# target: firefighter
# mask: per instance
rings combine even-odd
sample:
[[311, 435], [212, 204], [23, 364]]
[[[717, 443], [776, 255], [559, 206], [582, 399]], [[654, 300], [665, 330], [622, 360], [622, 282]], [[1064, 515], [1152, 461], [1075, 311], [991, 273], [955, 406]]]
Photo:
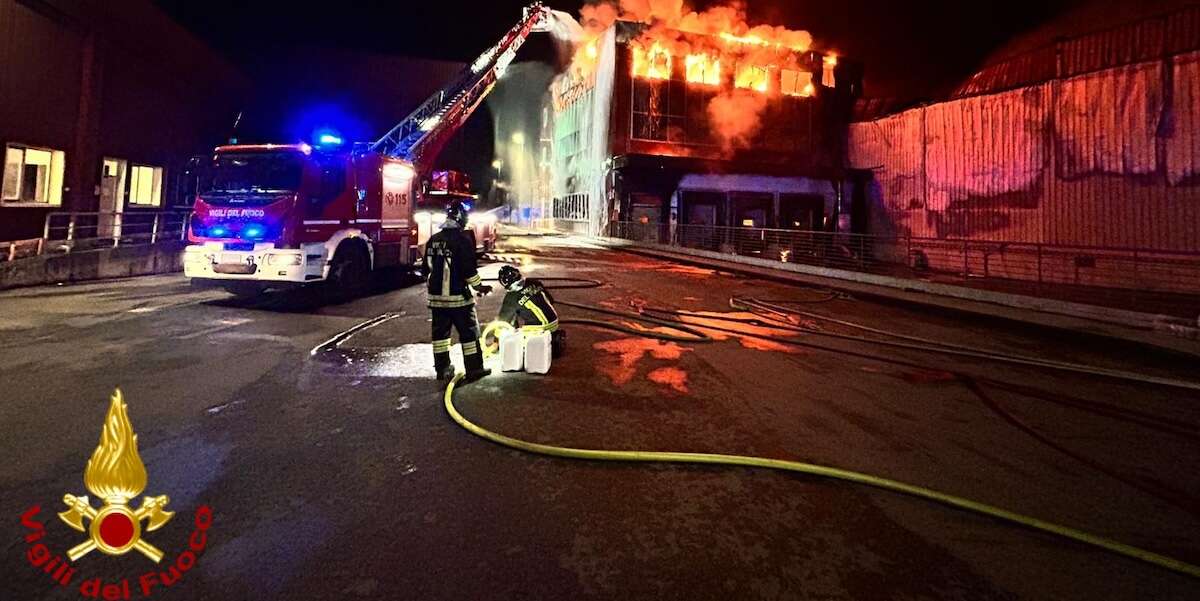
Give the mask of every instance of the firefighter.
[[498, 281], [507, 290], [497, 320], [521, 327], [522, 332], [550, 332], [554, 357], [561, 355], [565, 338], [565, 332], [559, 329], [558, 315], [553, 303], [553, 298], [540, 280], [523, 278], [519, 270], [511, 266], [505, 265], [499, 270]]
[[462, 350], [467, 382], [475, 381], [489, 374], [490, 370], [484, 368], [479, 343], [480, 332], [474, 301], [475, 294], [484, 295], [491, 292], [491, 287], [482, 284], [478, 273], [474, 242], [465, 231], [469, 215], [461, 203], [455, 202], [447, 206], [446, 217], [438, 231], [427, 240], [424, 260], [428, 281], [427, 296], [432, 315], [432, 330], [434, 365], [439, 381], [453, 378], [454, 370], [450, 358], [452, 329], [457, 330]]

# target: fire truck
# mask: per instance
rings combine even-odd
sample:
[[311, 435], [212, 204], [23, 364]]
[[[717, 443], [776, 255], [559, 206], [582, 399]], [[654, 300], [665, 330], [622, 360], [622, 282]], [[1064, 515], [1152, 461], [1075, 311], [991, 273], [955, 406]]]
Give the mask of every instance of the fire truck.
[[[539, 2], [524, 9], [523, 18], [494, 45], [377, 141], [345, 147], [335, 134], [322, 135], [312, 144], [244, 144], [217, 147], [201, 180], [183, 259], [185, 275], [197, 283], [221, 285], [238, 295], [251, 295], [269, 289], [323, 282], [337, 295], [354, 296], [364, 291], [373, 271], [388, 268], [419, 269], [424, 242], [437, 229], [449, 201], [457, 200], [472, 208], [477, 200], [463, 174], [432, 171], [437, 154], [486, 97], [531, 33], [549, 30], [553, 16]], [[495, 213], [476, 210], [471, 212], [468, 230], [481, 253], [493, 248], [496, 237]]]

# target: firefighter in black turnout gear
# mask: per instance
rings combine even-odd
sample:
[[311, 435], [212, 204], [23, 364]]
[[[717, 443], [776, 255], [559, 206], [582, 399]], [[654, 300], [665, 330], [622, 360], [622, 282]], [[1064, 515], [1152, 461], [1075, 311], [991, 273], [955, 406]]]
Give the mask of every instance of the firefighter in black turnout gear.
[[428, 281], [427, 298], [432, 314], [432, 340], [435, 368], [438, 379], [451, 379], [454, 373], [450, 357], [452, 328], [457, 330], [462, 350], [467, 382], [487, 376], [491, 371], [484, 368], [479, 344], [480, 330], [476, 313], [474, 296], [477, 291], [481, 295], [491, 292], [491, 287], [481, 284], [473, 241], [465, 231], [468, 219], [467, 212], [461, 203], [455, 202], [448, 206], [445, 219], [439, 231], [430, 237], [426, 244], [424, 260]]
[[516, 268], [507, 265], [500, 268], [497, 281], [507, 290], [497, 319], [519, 328], [524, 332], [550, 332], [554, 357], [562, 353], [566, 333], [559, 329], [559, 318], [553, 303], [553, 298], [542, 282], [536, 279], [525, 279]]

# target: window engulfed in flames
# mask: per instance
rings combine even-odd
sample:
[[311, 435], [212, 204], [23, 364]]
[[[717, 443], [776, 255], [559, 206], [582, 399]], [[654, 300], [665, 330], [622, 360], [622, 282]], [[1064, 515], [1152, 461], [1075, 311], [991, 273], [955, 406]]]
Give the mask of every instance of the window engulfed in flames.
[[742, 64], [738, 66], [734, 82], [736, 88], [749, 89], [761, 92], [767, 92], [769, 89], [771, 68], [753, 64]]
[[721, 62], [719, 58], [706, 54], [688, 54], [685, 60], [687, 82], [708, 85], [721, 85]]
[[632, 69], [634, 77], [641, 77], [651, 79], [660, 79], [665, 80], [670, 79], [672, 71], [672, 54], [660, 44], [655, 43], [648, 48], [633, 46], [633, 65]]

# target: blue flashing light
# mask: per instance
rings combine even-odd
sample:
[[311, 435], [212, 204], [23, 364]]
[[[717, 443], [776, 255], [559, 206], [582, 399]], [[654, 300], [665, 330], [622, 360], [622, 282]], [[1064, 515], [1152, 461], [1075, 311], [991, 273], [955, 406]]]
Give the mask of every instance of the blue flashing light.
[[209, 231], [209, 237], [214, 237], [218, 238], [227, 236], [230, 233], [227, 227], [220, 225], [212, 227]]
[[262, 238], [265, 234], [265, 228], [259, 224], [249, 224], [242, 228], [241, 233], [242, 237], [248, 239], [255, 239]]
[[339, 146], [343, 144], [343, 139], [336, 135], [329, 133], [321, 133], [318, 138], [318, 144], [326, 146]]

